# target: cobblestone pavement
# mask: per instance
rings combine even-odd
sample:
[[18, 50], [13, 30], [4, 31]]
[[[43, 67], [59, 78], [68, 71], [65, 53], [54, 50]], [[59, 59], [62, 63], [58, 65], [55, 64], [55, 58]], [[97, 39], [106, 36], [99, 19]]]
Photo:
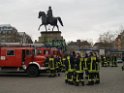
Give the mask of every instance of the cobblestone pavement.
[[24, 73], [0, 73], [0, 93], [124, 93], [124, 73], [122, 70], [121, 72], [121, 67], [122, 63], [121, 65], [120, 63], [118, 67], [111, 67], [101, 68], [100, 76], [101, 78], [101, 83], [98, 85], [90, 86], [84, 85], [86, 86], [77, 86], [65, 84], [64, 79], [64, 75], [63, 73], [60, 77], [50, 78], [46, 75], [42, 75], [39, 77], [35, 78], [31, 78], [27, 77]]

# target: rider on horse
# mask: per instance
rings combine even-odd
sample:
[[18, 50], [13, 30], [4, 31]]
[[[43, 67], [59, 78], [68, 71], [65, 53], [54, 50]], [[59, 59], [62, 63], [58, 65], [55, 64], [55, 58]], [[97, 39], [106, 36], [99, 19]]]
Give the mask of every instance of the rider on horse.
[[49, 8], [47, 12], [47, 19], [49, 20], [47, 20], [50, 24], [52, 21], [53, 15], [51, 6], [49, 6]]
[[52, 9], [50, 5], [49, 8], [47, 12], [47, 13], [46, 15], [44, 11], [40, 11], [39, 14], [38, 18], [41, 18], [42, 22], [39, 27], [38, 30], [40, 30], [40, 28], [43, 24], [45, 27], [46, 31], [50, 30], [50, 27], [47, 29], [47, 24], [49, 27], [50, 25], [53, 26], [52, 30], [53, 32], [55, 25], [57, 28], [59, 32], [59, 25], [58, 27], [57, 22], [58, 20], [62, 27], [63, 25], [63, 23], [60, 17], [53, 17]]

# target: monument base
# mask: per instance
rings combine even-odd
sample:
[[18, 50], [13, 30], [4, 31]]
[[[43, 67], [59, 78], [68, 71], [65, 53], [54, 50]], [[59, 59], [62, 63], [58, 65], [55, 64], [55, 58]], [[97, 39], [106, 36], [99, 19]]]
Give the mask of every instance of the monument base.
[[61, 36], [61, 31], [42, 31], [41, 33], [41, 37], [40, 35], [38, 43], [42, 43], [47, 47], [55, 47], [60, 49], [64, 51], [66, 48], [66, 44], [64, 38], [63, 40], [63, 36]]
[[63, 40], [63, 36], [61, 36], [61, 31], [43, 31], [42, 30], [41, 35], [39, 38], [39, 42], [42, 43], [48, 42], [54, 40]]

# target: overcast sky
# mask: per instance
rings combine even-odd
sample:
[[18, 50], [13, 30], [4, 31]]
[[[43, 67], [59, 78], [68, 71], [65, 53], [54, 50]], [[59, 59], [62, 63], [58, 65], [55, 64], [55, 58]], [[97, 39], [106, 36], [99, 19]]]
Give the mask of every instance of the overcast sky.
[[[38, 19], [38, 12], [41, 11], [45, 11], [45, 13], [48, 9], [48, 6], [52, 6], [53, 12], [53, 14], [56, 18], [57, 16], [61, 17], [64, 25], [64, 27], [60, 27], [62, 26], [58, 23], [59, 26], [63, 36], [66, 40], [67, 41], [76, 41], [77, 39], [86, 40], [86, 39], [90, 40], [94, 42], [98, 40], [99, 35], [105, 32], [109, 31], [114, 32], [118, 30], [119, 30], [120, 26], [123, 25], [124, 25], [124, 0], [0, 0], [0, 24], [10, 24], [15, 27], [16, 27], [19, 32], [25, 32], [31, 36], [33, 40], [38, 39], [38, 38], [40, 35], [40, 31], [38, 31], [38, 28], [41, 23], [41, 21], [42, 20]], [[41, 27], [41, 30], [45, 30], [44, 27]]]

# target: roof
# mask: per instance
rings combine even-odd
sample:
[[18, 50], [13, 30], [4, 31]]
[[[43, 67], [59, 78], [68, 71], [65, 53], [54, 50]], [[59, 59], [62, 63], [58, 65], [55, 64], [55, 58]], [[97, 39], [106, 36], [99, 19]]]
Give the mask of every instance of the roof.
[[13, 27], [9, 24], [1, 24], [0, 27]]

